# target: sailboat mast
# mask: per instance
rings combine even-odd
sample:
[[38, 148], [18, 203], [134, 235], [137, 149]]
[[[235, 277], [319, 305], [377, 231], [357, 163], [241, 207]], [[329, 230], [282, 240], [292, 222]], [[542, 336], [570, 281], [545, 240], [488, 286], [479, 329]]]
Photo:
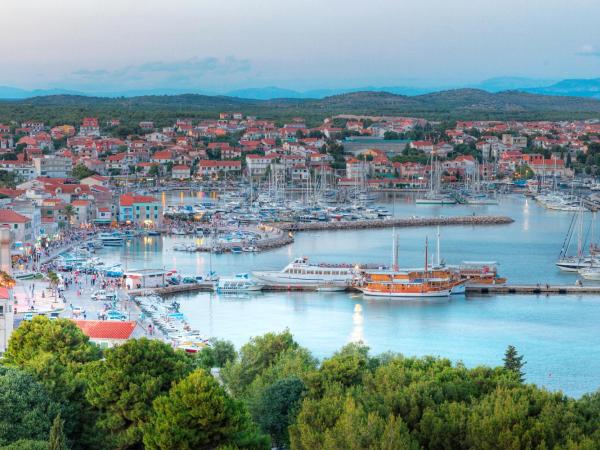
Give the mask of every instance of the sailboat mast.
[[438, 224], [437, 231], [437, 252], [436, 250], [437, 256], [437, 267], [440, 267], [441, 265], [440, 246], [440, 227]]
[[399, 267], [398, 262], [399, 249], [398, 245], [398, 237], [395, 228], [393, 228], [393, 238], [392, 259], [392, 271], [397, 272]]
[[425, 280], [429, 279], [428, 278], [428, 240], [426, 236], [425, 247]]

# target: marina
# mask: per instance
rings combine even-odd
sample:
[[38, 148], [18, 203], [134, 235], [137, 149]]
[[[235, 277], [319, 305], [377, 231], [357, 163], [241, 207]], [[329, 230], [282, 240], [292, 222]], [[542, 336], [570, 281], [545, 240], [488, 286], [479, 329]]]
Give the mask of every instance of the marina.
[[[482, 227], [466, 224], [441, 227], [441, 260], [455, 266], [465, 261], [496, 261], [500, 276], [507, 278], [506, 284], [466, 285], [465, 294], [438, 299], [409, 299], [400, 301], [366, 296], [356, 291], [341, 292], [336, 284], [326, 283], [308, 288], [296, 286], [263, 286], [260, 292], [214, 292], [214, 282], [182, 284], [155, 289], [156, 293], [178, 302], [191, 327], [206, 336], [227, 338], [239, 346], [251, 337], [265, 332], [289, 328], [300, 342], [323, 358], [345, 343], [361, 339], [375, 352], [391, 350], [410, 355], [432, 354], [462, 360], [468, 365], [495, 364], [508, 343], [518, 346], [527, 357], [528, 380], [551, 389], [561, 389], [574, 396], [596, 388], [599, 366], [593, 363], [574, 372], [555, 360], [577, 361], [577, 354], [595, 354], [600, 345], [594, 332], [600, 319], [599, 285], [589, 280], [576, 287], [577, 274], [558, 270], [555, 263], [574, 213], [548, 210], [534, 200], [517, 194], [501, 196], [498, 205], [415, 205], [413, 193], [401, 196], [382, 196], [377, 202], [400, 218], [419, 216], [427, 220], [478, 215], [511, 217], [513, 222]], [[126, 241], [123, 246], [98, 249], [95, 254], [108, 266], [126, 261], [129, 267], [175, 269], [183, 277], [214, 272], [224, 277], [259, 271], [280, 271], [298, 256], [308, 255], [315, 264], [386, 266], [390, 264], [391, 228], [376, 229], [320, 230], [294, 233], [294, 241], [288, 245], [263, 252], [223, 253], [181, 252], [169, 251], [179, 243], [190, 242], [190, 238], [182, 235], [144, 236]], [[426, 236], [430, 239], [431, 262], [437, 262], [436, 225], [398, 229], [398, 257], [401, 267], [423, 267], [423, 247]], [[195, 201], [193, 193], [183, 201]], [[354, 310], [360, 304], [360, 314]]]

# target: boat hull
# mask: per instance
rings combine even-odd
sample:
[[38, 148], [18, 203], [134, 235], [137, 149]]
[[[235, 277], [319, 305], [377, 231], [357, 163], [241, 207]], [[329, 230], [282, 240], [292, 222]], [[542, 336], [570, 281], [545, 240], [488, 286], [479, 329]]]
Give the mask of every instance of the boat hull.
[[453, 205], [457, 203], [456, 200], [450, 199], [416, 199], [415, 202], [417, 204], [432, 204], [449, 205]]
[[448, 298], [452, 293], [452, 289], [446, 289], [437, 291], [425, 292], [403, 292], [379, 291], [362, 288], [361, 291], [365, 296], [371, 297], [390, 298], [407, 299], [430, 298]]
[[291, 287], [296, 286], [301, 287], [318, 289], [325, 285], [329, 288], [334, 288], [345, 289], [352, 280], [352, 275], [344, 278], [321, 278], [297, 276], [290, 275], [289, 277], [279, 272], [252, 272], [253, 277], [259, 280], [263, 283], [270, 286], [287, 287]]

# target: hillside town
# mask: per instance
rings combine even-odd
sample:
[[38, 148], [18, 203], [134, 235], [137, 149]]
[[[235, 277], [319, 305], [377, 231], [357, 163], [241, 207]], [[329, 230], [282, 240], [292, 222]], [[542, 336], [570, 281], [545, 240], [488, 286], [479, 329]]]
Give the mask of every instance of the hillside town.
[[161, 230], [166, 205], [153, 194], [169, 188], [200, 186], [204, 183], [253, 182], [259, 184], [277, 180], [279, 187], [302, 189], [325, 177], [331, 186], [352, 189], [360, 187], [369, 190], [425, 190], [432, 185], [436, 167], [441, 183], [446, 186], [462, 185], [471, 181], [511, 184], [569, 183], [577, 176], [596, 175], [595, 156], [600, 153], [600, 122], [596, 120], [563, 122], [460, 121], [447, 128], [445, 123], [405, 117], [336, 116], [325, 119], [320, 126], [308, 127], [301, 117], [283, 124], [235, 113], [220, 113], [218, 118], [195, 121], [180, 119], [167, 127], [157, 127], [151, 120], [136, 123], [137, 134], [121, 138], [116, 135], [121, 121], [117, 118], [102, 121], [93, 117], [84, 118], [80, 123], [52, 126], [36, 120], [0, 124], [0, 223], [12, 230], [14, 251], [26, 255], [67, 228], [130, 226]]

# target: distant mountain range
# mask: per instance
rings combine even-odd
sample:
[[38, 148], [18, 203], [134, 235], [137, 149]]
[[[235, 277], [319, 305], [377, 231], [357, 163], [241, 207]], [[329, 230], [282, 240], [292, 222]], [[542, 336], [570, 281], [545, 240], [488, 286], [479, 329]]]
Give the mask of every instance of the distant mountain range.
[[551, 95], [569, 96], [588, 97], [600, 99], [600, 78], [594, 79], [569, 79], [558, 82], [549, 86], [523, 89], [526, 91], [533, 93]]
[[304, 91], [293, 90], [274, 86], [238, 89], [226, 92], [217, 92], [199, 89], [164, 88], [111, 91], [86, 91], [63, 89], [46, 89], [28, 90], [6, 86], [0, 86], [0, 99], [23, 99], [42, 96], [55, 95], [66, 95], [97, 96], [114, 98], [119, 97], [133, 97], [159, 95], [171, 95], [194, 94], [214, 96], [221, 95], [246, 99], [264, 100], [277, 99], [319, 99], [342, 94], [370, 91], [375, 92], [387, 92], [393, 94], [408, 96], [414, 96], [448, 90], [466, 88], [480, 89], [492, 93], [515, 90], [538, 94], [600, 98], [600, 78], [592, 79], [571, 79], [563, 80], [539, 79], [520, 77], [496, 77], [477, 83], [465, 85], [445, 85], [424, 87], [406, 86], [366, 86], [347, 88], [315, 89]]
[[407, 115], [438, 120], [455, 119], [564, 119], [600, 117], [600, 100], [589, 98], [545, 95], [516, 91], [493, 93], [478, 89], [456, 89], [411, 96], [369, 91], [341, 94], [318, 99], [291, 98], [263, 100], [224, 96], [212, 96], [193, 94], [131, 97], [127, 98], [114, 98], [65, 95], [45, 96], [19, 100], [5, 100], [0, 103], [0, 121], [12, 119], [17, 120], [42, 117], [50, 122], [64, 120], [64, 116], [75, 117], [86, 115], [96, 115], [100, 117], [126, 117], [138, 121], [150, 118], [162, 123], [167, 123], [177, 117], [210, 117], [221, 111], [239, 111], [246, 114], [285, 120], [297, 116], [304, 117], [316, 124], [325, 117], [338, 114], [377, 115]]

